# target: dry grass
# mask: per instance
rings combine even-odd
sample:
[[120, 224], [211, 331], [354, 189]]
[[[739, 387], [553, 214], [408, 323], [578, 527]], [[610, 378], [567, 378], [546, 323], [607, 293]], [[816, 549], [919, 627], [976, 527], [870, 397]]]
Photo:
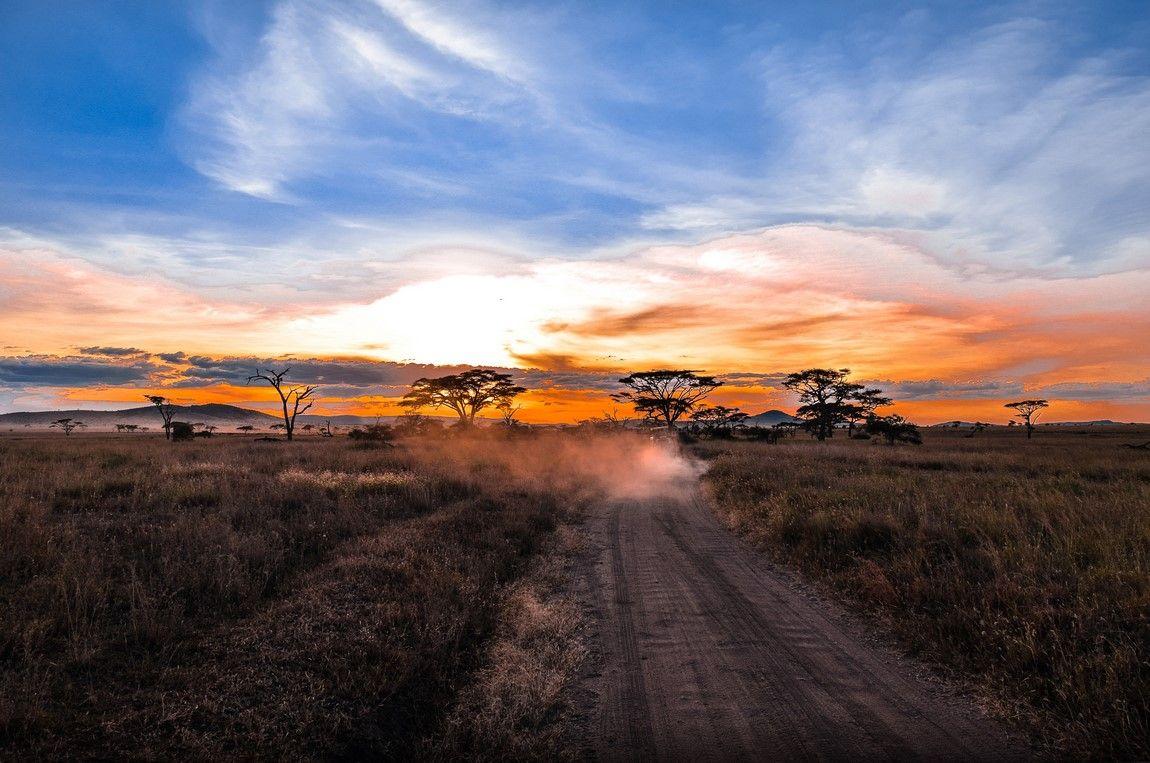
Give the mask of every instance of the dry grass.
[[1150, 757], [1150, 456], [1117, 446], [1147, 435], [1129, 431], [1101, 436], [1045, 430], [1028, 444], [1012, 432], [969, 439], [931, 431], [923, 448], [891, 447], [857, 441], [701, 444], [698, 452], [712, 461], [706, 480], [728, 522], [783, 560], [837, 587], [875, 612], [889, 616], [903, 642], [972, 678], [1058, 753], [1089, 756]]
[[[547, 435], [506, 440], [486, 436], [406, 442], [394, 450], [342, 440], [265, 444], [230, 437], [172, 445], [156, 438], [0, 437], [0, 750], [10, 755], [128, 757], [230, 756], [317, 757], [426, 755], [477, 668], [495, 672], [519, 659], [491, 656], [568, 627], [530, 587], [513, 585], [562, 519], [605, 490], [600, 449], [634, 447], [626, 437], [609, 445]], [[511, 724], [522, 739], [549, 719], [514, 720], [507, 711], [481, 733], [493, 739], [495, 723]], [[546, 682], [555, 681], [551, 665], [517, 662]], [[525, 675], [509, 691], [537, 691], [535, 678]]]
[[485, 660], [474, 681], [460, 695], [433, 750], [435, 759], [510, 760], [571, 760], [578, 757], [577, 749], [565, 744], [565, 734], [569, 732], [572, 712], [570, 688], [588, 655], [585, 640], [586, 622], [576, 602], [566, 594], [570, 565], [576, 557], [582, 538], [571, 526], [561, 528], [554, 546], [534, 560], [528, 574], [510, 588], [502, 603], [499, 627], [487, 650]]

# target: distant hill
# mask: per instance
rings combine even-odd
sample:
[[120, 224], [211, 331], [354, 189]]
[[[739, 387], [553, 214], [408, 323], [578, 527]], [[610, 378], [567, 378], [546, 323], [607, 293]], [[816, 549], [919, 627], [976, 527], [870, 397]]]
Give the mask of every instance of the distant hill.
[[[46, 428], [54, 421], [65, 417], [82, 421], [91, 430], [114, 429], [116, 424], [132, 424], [158, 430], [163, 424], [154, 406], [142, 406], [122, 410], [106, 411], [81, 409], [7, 413], [0, 415], [0, 429], [23, 428]], [[279, 416], [228, 404], [213, 403], [200, 405], [176, 406], [174, 420], [214, 425], [225, 431], [245, 424], [264, 429], [280, 421]], [[298, 417], [298, 425], [330, 423], [334, 426], [352, 426], [375, 422], [376, 418], [347, 415], [326, 416], [305, 414]], [[386, 421], [394, 417], [379, 417]]]
[[796, 422], [799, 420], [783, 411], [774, 409], [749, 417], [744, 421], [747, 426], [770, 427], [776, 424], [786, 422]]

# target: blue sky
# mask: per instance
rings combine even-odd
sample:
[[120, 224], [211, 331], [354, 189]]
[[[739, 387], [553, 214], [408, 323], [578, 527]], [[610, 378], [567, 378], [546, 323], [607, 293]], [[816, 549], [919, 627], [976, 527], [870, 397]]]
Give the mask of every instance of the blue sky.
[[[977, 343], [1067, 321], [1059, 293], [1079, 311], [1077, 324], [1146, 318], [1147, 307], [1098, 279], [1112, 278], [1130, 289], [1147, 277], [1150, 261], [1150, 9], [1145, 2], [972, 4], [840, 3], [440, 3], [409, 0], [269, 0], [265, 2], [2, 2], [0, 18], [0, 255], [9, 261], [8, 291], [62, 304], [76, 296], [60, 287], [60, 272], [80, 272], [112, 292], [148, 288], [207, 320], [173, 317], [172, 344], [147, 351], [209, 351], [209, 327], [220, 337], [218, 351], [261, 351], [266, 337], [240, 327], [284, 309], [309, 335], [299, 350], [320, 353], [348, 326], [411, 315], [427, 302], [496, 295], [467, 305], [501, 317], [474, 329], [475, 357], [420, 351], [429, 341], [447, 342], [448, 328], [415, 337], [366, 328], [329, 352], [381, 351], [423, 362], [504, 362], [576, 352], [555, 339], [562, 327], [593, 324], [613, 309], [652, 310], [667, 304], [682, 324], [690, 301], [722, 303], [712, 266], [733, 258], [764, 283], [790, 281], [813, 261], [835, 273], [835, 291], [820, 298], [827, 312], [906, 301], [898, 310], [970, 318], [954, 330], [977, 356]], [[949, 373], [1011, 382], [1056, 373], [1058, 382], [1139, 381], [1143, 358], [1116, 346], [1112, 359], [1072, 362], [1052, 348], [1035, 360], [946, 366]], [[69, 341], [63, 330], [37, 339], [0, 337], [9, 352], [64, 353], [87, 345], [155, 343], [137, 320], [120, 315]], [[12, 295], [10, 313], [35, 326], [55, 322]], [[747, 261], [736, 237], [758, 233], [773, 246]], [[568, 335], [566, 344], [592, 354], [589, 341]], [[835, 339], [850, 361], [853, 333]], [[860, 349], [856, 363], [887, 367]], [[979, 309], [997, 321], [973, 329]], [[766, 359], [744, 370], [780, 371]], [[762, 289], [744, 296], [751, 311]]]
[[[1144, 3], [1028, 4], [1007, 6], [875, 4], [860, 14], [857, 4], [423, 4], [403, 2], [284, 3], [6, 2], [3, 7], [0, 147], [0, 224], [78, 240], [136, 233], [184, 241], [194, 262], [195, 243], [322, 248], [362, 244], [363, 229], [402, 230], [399, 246], [489, 231], [513, 246], [572, 256], [630, 240], [705, 233], [789, 221], [905, 222], [902, 210], [869, 209], [848, 197], [881, 159], [877, 179], [971, 175], [982, 181], [1008, 174], [1044, 144], [1024, 131], [1085, 131], [1097, 125], [1060, 125], [1042, 116], [1042, 108], [1089, 107], [1101, 100], [1144, 98], [1150, 16]], [[1089, 194], [1027, 188], [1026, 192], [1072, 209], [1103, 202], [1116, 206], [1106, 228], [1142, 225], [1148, 190], [1142, 166], [1138, 175]], [[1021, 263], [1106, 259], [1108, 241], [1093, 231], [1069, 230]], [[1011, 139], [972, 146], [913, 146], [919, 141], [962, 139], [966, 128], [988, 130], [1026, 108], [1034, 112]], [[1146, 149], [1123, 145], [1146, 120], [1105, 125], [1118, 135], [1091, 134], [1116, 161], [1145, 163]], [[901, 90], [965, 79], [979, 89], [960, 97], [898, 101]], [[990, 250], [1012, 232], [964, 230]], [[861, 137], [876, 144], [832, 158], [820, 154]], [[1075, 91], [1073, 78], [1106, 80], [1086, 97]], [[1068, 182], [1076, 167], [1070, 166], [1034, 181]], [[1094, 237], [1094, 251], [1071, 251], [1079, 236]], [[819, 134], [833, 118], [849, 122]], [[954, 157], [928, 152], [956, 148]]]

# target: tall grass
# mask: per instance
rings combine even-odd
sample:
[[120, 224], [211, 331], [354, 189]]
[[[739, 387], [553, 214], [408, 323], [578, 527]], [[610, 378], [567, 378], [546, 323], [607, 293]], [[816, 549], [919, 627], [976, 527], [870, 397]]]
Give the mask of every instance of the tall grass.
[[341, 440], [260, 443], [234, 438], [171, 444], [155, 438], [0, 437], [0, 750], [11, 754], [159, 757], [233, 755], [272, 757], [406, 756], [430, 750], [427, 742], [475, 668], [506, 604], [506, 592], [561, 520], [604, 489], [590, 445], [557, 437], [500, 438], [481, 436], [406, 442], [393, 449]]
[[720, 509], [733, 526], [782, 559], [833, 585], [873, 610], [890, 616], [902, 641], [972, 677], [1058, 751], [1078, 755], [1150, 757], [1150, 464], [1145, 453], [1118, 448], [1116, 439], [1046, 432], [1029, 444], [1007, 435], [968, 439], [932, 434], [922, 448], [894, 448], [863, 442], [701, 445], [700, 452], [712, 460], [706, 479]]

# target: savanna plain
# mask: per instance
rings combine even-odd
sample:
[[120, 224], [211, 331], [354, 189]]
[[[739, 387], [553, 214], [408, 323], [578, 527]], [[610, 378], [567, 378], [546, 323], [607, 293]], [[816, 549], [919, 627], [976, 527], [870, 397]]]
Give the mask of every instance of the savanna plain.
[[306, 436], [288, 444], [228, 434], [177, 444], [149, 434], [0, 434], [0, 753], [5, 757], [225, 757], [542, 759], [580, 757], [574, 684], [594, 659], [586, 615], [566, 588], [571, 568], [580, 564], [581, 519], [595, 503], [640, 494], [651, 473], [686, 465], [716, 514], [773, 562], [793, 570], [858, 612], [872, 627], [1031, 740], [1035, 754], [1057, 757], [1150, 758], [1150, 454], [1121, 446], [1150, 440], [1143, 430], [1043, 430], [1029, 443], [1018, 431], [958, 432], [928, 429], [921, 447], [835, 438], [823, 444], [800, 435], [769, 444], [736, 438], [672, 444], [635, 432], [489, 428], [405, 437], [390, 443]]

